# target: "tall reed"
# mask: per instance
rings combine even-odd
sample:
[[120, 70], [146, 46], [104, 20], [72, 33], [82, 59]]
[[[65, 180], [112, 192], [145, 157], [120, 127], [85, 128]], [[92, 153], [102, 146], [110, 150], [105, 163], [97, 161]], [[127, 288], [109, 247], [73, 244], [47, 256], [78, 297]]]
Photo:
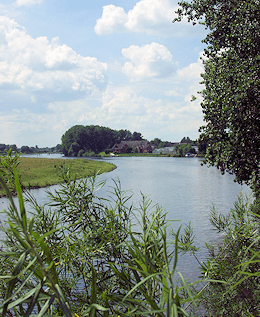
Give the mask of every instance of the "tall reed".
[[[42, 206], [28, 193], [23, 195], [15, 165], [12, 165], [14, 185], [18, 196], [18, 208], [14, 203], [11, 192], [1, 174], [0, 181], [10, 200], [10, 208], [5, 212], [8, 219], [2, 228], [6, 238], [2, 241], [0, 263], [1, 270], [0, 283], [0, 291], [3, 298], [0, 302], [0, 309], [2, 316], [85, 316], [183, 316], [188, 315], [183, 308], [186, 302], [194, 299], [182, 276], [183, 285], [173, 284], [173, 275], [177, 274], [176, 269], [178, 257], [178, 238], [174, 242], [168, 241], [167, 230], [168, 222], [164, 211], [157, 206], [152, 206], [150, 200], [143, 196], [138, 209], [139, 230], [134, 230], [131, 224], [137, 212], [130, 203], [131, 193], [122, 190], [120, 182], [116, 181], [110, 193], [110, 197], [105, 199], [97, 195], [98, 189], [104, 186], [105, 182], [99, 182], [96, 175], [77, 181], [68, 168], [59, 168], [62, 179], [59, 189], [49, 194], [49, 203]], [[188, 298], [181, 298], [182, 288], [188, 293]], [[170, 252], [168, 247], [171, 242], [174, 247], [174, 254]], [[30, 214], [26, 211], [30, 204]]]

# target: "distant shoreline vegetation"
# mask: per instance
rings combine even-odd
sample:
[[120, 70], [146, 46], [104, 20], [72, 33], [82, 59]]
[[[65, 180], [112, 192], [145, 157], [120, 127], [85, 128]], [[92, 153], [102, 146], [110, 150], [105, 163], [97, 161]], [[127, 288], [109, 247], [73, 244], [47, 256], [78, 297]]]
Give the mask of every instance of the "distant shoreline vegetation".
[[[128, 130], [113, 130], [109, 128], [96, 125], [85, 126], [81, 125], [75, 125], [67, 131], [64, 134], [61, 139], [61, 151], [65, 156], [74, 157], [94, 157], [99, 155], [103, 156], [108, 155], [111, 153], [118, 154], [157, 154], [169, 154], [172, 156], [184, 156], [188, 153], [194, 154], [203, 153], [204, 149], [194, 141], [188, 137], [184, 137], [180, 142], [175, 142], [163, 141], [159, 138], [149, 141], [143, 138], [141, 132], [131, 132]], [[156, 149], [157, 153], [153, 153]]]
[[58, 144], [54, 147], [45, 147], [41, 148], [36, 145], [35, 147], [31, 147], [24, 145], [19, 148], [14, 144], [10, 145], [0, 144], [0, 154], [5, 155], [11, 147], [13, 152], [28, 154], [61, 153], [69, 157], [94, 157], [107, 156], [111, 153], [118, 154], [149, 154], [183, 157], [188, 153], [200, 156], [204, 156], [208, 145], [207, 142], [203, 141], [192, 140], [188, 137], [183, 137], [179, 142], [165, 141], [155, 137], [152, 141], [145, 140], [140, 132], [133, 132], [133, 133], [126, 129], [116, 130], [106, 127], [95, 125], [84, 126], [82, 125], [75, 125], [65, 132], [61, 138], [61, 144]]

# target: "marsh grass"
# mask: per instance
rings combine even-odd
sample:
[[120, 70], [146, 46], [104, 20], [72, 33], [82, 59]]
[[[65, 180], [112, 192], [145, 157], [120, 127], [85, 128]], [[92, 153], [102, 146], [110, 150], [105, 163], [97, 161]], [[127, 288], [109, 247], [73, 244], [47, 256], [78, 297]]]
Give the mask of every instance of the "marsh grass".
[[[95, 173], [100, 174], [111, 171], [117, 167], [112, 164], [106, 162], [96, 161], [84, 159], [74, 159], [68, 160], [60, 159], [38, 158], [23, 157], [19, 157], [19, 164], [16, 169], [21, 176], [21, 184], [23, 188], [36, 188], [45, 187], [59, 183], [62, 179], [59, 170], [69, 168], [72, 175], [77, 179], [79, 179], [93, 175]], [[0, 187], [0, 196], [4, 194]]]

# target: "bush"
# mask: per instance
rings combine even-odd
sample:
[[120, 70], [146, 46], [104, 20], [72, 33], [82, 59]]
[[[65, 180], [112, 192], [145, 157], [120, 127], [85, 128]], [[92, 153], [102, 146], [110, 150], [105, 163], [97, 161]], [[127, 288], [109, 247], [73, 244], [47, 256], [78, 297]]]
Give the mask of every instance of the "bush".
[[84, 150], [82, 148], [78, 153], [77, 157], [78, 155], [78, 157], [82, 157], [84, 153]]
[[207, 259], [207, 263], [202, 263], [202, 271], [205, 277], [215, 281], [208, 283], [202, 299], [204, 305], [210, 313], [216, 316], [260, 316], [260, 257], [259, 222], [256, 216], [250, 212], [250, 207], [249, 200], [245, 201], [241, 195], [227, 216], [220, 214], [213, 208], [210, 219], [212, 224], [217, 231], [223, 235], [221, 241], [218, 245], [208, 244], [209, 255]]
[[95, 157], [96, 156], [95, 152], [91, 151], [88, 151], [86, 152], [81, 156], [86, 157]]

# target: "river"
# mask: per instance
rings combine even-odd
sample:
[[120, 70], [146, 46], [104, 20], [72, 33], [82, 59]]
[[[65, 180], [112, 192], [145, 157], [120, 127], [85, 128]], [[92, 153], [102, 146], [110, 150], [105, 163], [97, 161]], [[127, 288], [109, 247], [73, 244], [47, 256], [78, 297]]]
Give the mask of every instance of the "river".
[[[219, 211], [225, 214], [232, 208], [237, 198], [241, 191], [246, 195], [250, 195], [250, 189], [246, 186], [241, 186], [233, 182], [234, 176], [229, 174], [221, 175], [220, 171], [213, 167], [201, 166], [202, 158], [145, 157], [113, 157], [102, 159], [118, 166], [114, 171], [104, 174], [99, 177], [100, 180], [107, 179], [106, 186], [99, 195], [104, 197], [113, 185], [113, 180], [119, 179], [123, 190], [130, 190], [133, 194], [132, 202], [137, 207], [142, 193], [149, 196], [153, 203], [162, 206], [167, 212], [167, 219], [181, 221], [172, 223], [172, 228], [176, 231], [181, 224], [185, 225], [191, 222], [196, 236], [195, 244], [201, 248], [197, 255], [200, 261], [205, 260], [206, 255], [205, 242], [217, 239], [216, 232], [212, 230], [209, 220], [209, 214], [212, 208], [213, 204], [217, 207]], [[180, 258], [178, 264], [178, 269], [184, 276], [190, 280], [196, 280], [199, 274], [198, 264], [194, 257], [187, 255]], [[41, 205], [46, 201], [46, 189], [39, 189], [31, 191]], [[3, 198], [0, 201], [0, 206], [1, 210], [7, 208], [8, 204], [7, 199]], [[49, 155], [45, 157], [57, 158], [61, 158], [61, 155]], [[55, 189], [55, 185], [51, 188]]]

